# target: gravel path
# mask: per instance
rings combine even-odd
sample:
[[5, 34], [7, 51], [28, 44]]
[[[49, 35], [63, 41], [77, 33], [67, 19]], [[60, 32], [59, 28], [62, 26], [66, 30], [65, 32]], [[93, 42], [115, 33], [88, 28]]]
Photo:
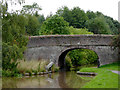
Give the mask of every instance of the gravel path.
[[111, 71], [114, 73], [116, 73], [120, 75], [120, 71], [110, 70]]

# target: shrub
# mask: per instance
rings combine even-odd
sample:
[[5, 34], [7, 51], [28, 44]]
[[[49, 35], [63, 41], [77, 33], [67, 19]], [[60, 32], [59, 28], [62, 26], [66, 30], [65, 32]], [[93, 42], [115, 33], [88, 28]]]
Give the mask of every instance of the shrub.
[[73, 35], [78, 34], [76, 35], [83, 34], [94, 34], [92, 32], [88, 32], [88, 29], [84, 28], [79, 28], [81, 29], [75, 28], [74, 29], [71, 25], [71, 27], [69, 27], [69, 31], [71, 35]]

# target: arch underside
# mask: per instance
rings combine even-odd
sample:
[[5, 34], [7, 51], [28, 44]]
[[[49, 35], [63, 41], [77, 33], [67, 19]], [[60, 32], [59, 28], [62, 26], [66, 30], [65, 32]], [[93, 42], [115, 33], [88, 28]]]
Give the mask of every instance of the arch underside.
[[114, 50], [109, 46], [79, 46], [75, 47], [77, 46], [74, 46], [70, 47], [65, 47], [64, 50], [63, 49], [59, 56], [57, 60], [58, 60], [58, 66], [62, 68], [63, 67], [64, 69], [65, 63], [65, 57], [69, 51], [76, 49], [89, 49], [95, 52], [98, 56], [98, 67], [102, 65], [103, 65], [115, 62], [116, 61], [118, 61], [118, 55], [117, 57], [118, 53], [117, 49], [115, 50]]
[[[62, 54], [59, 56], [59, 59], [58, 59], [58, 65], [60, 67], [60, 69], [65, 69], [65, 58], [68, 52], [73, 50], [76, 50], [76, 49], [88, 49], [88, 48], [71, 48], [71, 49], [68, 49], [63, 52], [62, 52]], [[99, 61], [97, 60], [98, 68], [100, 64], [99, 64]], [[97, 56], [99, 56], [97, 55]], [[96, 52], [95, 52], [96, 53]], [[99, 58], [99, 57], [98, 57]]]

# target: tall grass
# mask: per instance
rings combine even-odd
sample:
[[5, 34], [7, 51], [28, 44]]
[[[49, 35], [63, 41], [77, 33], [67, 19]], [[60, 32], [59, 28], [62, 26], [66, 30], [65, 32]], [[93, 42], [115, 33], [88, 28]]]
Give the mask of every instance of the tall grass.
[[45, 71], [45, 67], [49, 62], [46, 60], [42, 60], [38, 61], [34, 60], [28, 61], [20, 60], [18, 65], [17, 68], [20, 73], [31, 72], [36, 72], [34, 71], [39, 72]]

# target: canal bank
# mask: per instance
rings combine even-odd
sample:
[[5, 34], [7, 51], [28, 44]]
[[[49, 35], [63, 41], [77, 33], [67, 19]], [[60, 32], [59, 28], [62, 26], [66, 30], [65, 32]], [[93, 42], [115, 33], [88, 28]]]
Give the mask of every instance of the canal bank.
[[110, 64], [102, 66], [99, 68], [83, 68], [79, 71], [82, 72], [91, 72], [99, 74], [96, 76], [89, 82], [84, 86], [82, 87], [85, 88], [120, 88], [119, 85], [120, 75], [117, 73], [115, 73], [109, 70], [119, 70], [120, 63], [118, 62], [116, 63]]

